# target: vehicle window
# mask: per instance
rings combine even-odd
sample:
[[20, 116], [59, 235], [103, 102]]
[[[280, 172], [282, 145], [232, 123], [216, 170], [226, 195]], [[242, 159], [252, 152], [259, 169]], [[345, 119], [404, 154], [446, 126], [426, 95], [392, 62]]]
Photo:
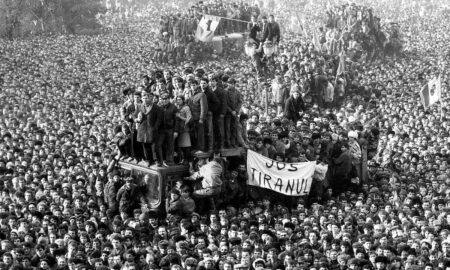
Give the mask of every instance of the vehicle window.
[[143, 188], [144, 195], [147, 201], [147, 204], [152, 207], [159, 205], [161, 196], [161, 180], [159, 175], [136, 170], [132, 170], [137, 179], [138, 185], [139, 186]]

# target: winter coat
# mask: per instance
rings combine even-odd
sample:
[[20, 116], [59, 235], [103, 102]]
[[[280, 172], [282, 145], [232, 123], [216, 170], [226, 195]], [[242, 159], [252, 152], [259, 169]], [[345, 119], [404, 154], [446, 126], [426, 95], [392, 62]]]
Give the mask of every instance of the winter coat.
[[174, 104], [170, 103], [164, 106], [161, 106], [162, 116], [161, 124], [160, 128], [166, 130], [174, 129], [175, 128], [176, 120], [176, 114], [178, 111], [177, 107]]
[[305, 106], [302, 98], [300, 97], [299, 96], [296, 100], [291, 96], [286, 100], [285, 111], [285, 115], [288, 119], [293, 121], [295, 123], [299, 120], [301, 119], [299, 112], [305, 110]]
[[206, 94], [200, 91], [201, 92], [196, 92], [191, 98], [189, 101], [189, 106], [191, 110], [193, 120], [196, 121], [201, 120], [205, 120], [207, 115], [208, 109], [208, 104]]
[[234, 111], [238, 114], [241, 108], [242, 104], [242, 98], [241, 94], [237, 89], [233, 87], [229, 87], [226, 92], [227, 94], [227, 113], [231, 115], [231, 112]]
[[130, 184], [129, 188], [127, 188], [125, 184], [120, 188], [117, 194], [116, 199], [119, 203], [119, 208], [121, 212], [125, 212], [128, 213], [133, 209], [134, 209], [136, 205], [138, 202], [139, 196], [140, 198], [139, 190], [135, 184]]
[[153, 142], [157, 136], [158, 128], [160, 126], [162, 118], [162, 112], [160, 108], [155, 104], [153, 104], [149, 112], [145, 111], [144, 105], [140, 105], [138, 108], [137, 113], [142, 113], [142, 118], [138, 125], [137, 130], [137, 141], [143, 143], [153, 143]]

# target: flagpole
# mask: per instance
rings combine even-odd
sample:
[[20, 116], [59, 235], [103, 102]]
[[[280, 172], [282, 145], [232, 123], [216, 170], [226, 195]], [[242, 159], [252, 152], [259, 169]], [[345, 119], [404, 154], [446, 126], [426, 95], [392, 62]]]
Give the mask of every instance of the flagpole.
[[251, 21], [247, 21], [236, 19], [229, 18], [220, 16], [213, 15], [204, 13], [201, 14], [204, 16], [210, 16], [219, 18], [227, 20], [237, 21], [240, 22], [251, 23]]
[[438, 78], [440, 93], [439, 101], [440, 103], [440, 121], [442, 121], [443, 117], [443, 110], [442, 93], [442, 89], [441, 85], [442, 87], [441, 76], [441, 71]]
[[[342, 50], [339, 54], [339, 59], [338, 68], [336, 72], [335, 81], [334, 85], [335, 84], [336, 85], [338, 77], [340, 74], [339, 75], [339, 70], [341, 66], [342, 56], [343, 52]], [[343, 73], [346, 71], [342, 70], [342, 74]], [[344, 75], [345, 77], [345, 74]]]

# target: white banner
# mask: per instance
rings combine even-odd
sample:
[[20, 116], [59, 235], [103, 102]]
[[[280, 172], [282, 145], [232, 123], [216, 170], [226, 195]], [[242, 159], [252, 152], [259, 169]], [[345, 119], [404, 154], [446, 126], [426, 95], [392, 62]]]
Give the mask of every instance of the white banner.
[[312, 177], [315, 171], [316, 166], [316, 162], [285, 163], [276, 161], [263, 156], [253, 151], [249, 150], [247, 156], [248, 185], [256, 186], [268, 189], [290, 196], [301, 196], [308, 195], [312, 184]]
[[211, 42], [214, 36], [214, 32], [216, 29], [220, 21], [220, 17], [218, 17], [210, 15], [204, 15], [199, 23], [197, 27], [196, 34], [197, 35], [195, 35], [197, 39], [204, 42]]

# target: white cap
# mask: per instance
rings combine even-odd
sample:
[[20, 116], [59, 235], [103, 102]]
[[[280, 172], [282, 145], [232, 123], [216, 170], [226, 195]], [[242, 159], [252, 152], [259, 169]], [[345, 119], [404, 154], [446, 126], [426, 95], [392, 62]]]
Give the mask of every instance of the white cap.
[[358, 134], [357, 131], [349, 131], [348, 133], [348, 137], [351, 138], [357, 139], [358, 138]]

